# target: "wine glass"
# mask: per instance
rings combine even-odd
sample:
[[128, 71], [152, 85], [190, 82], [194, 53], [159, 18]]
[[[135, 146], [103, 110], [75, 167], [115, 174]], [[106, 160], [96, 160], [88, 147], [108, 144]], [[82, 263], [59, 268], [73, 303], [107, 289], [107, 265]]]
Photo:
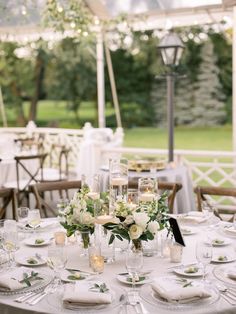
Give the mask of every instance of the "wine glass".
[[19, 239], [17, 230], [13, 230], [9, 229], [8, 231], [4, 230], [2, 242], [2, 247], [4, 251], [8, 254], [8, 267], [11, 268], [15, 266], [16, 265], [15, 260], [15, 254], [14, 254], [19, 248]]
[[212, 244], [209, 242], [198, 241], [196, 245], [196, 257], [199, 263], [201, 263], [203, 267], [203, 281], [205, 284], [206, 280], [206, 268], [209, 263], [210, 265], [210, 263], [212, 259], [212, 253], [213, 249], [212, 248]]
[[34, 234], [37, 227], [38, 227], [41, 221], [41, 218], [39, 209], [32, 209], [34, 210], [29, 210], [28, 217], [28, 223], [32, 228], [33, 226]]
[[57, 284], [58, 288], [60, 286], [61, 282], [60, 271], [64, 269], [67, 262], [67, 255], [66, 248], [62, 246], [52, 245], [48, 247], [48, 255], [47, 262], [48, 266], [54, 270], [54, 280]]
[[28, 218], [29, 208], [27, 207], [21, 207], [17, 208], [17, 211], [18, 221], [23, 223], [26, 222], [27, 222]]
[[135, 298], [135, 284], [138, 273], [142, 267], [143, 265], [143, 255], [142, 251], [135, 251], [130, 249], [127, 251], [126, 258], [126, 268], [128, 272], [131, 277], [132, 282], [132, 286], [131, 295], [133, 295]]

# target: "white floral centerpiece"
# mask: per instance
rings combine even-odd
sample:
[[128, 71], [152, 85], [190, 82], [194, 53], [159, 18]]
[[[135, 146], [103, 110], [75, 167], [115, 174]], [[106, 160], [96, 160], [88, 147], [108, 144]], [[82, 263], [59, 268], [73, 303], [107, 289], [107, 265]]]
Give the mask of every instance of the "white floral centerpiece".
[[132, 242], [135, 249], [142, 249], [142, 241], [148, 241], [153, 240], [157, 232], [167, 226], [167, 217], [166, 213], [168, 212], [167, 197], [168, 197], [166, 192], [159, 197], [158, 197], [148, 204], [138, 206], [136, 209], [132, 209], [129, 205], [129, 203], [127, 203], [122, 200], [117, 200], [115, 208], [115, 213], [116, 221], [107, 223], [103, 226], [107, 229], [110, 230], [112, 234], [110, 238], [110, 244], [114, 241], [115, 237], [122, 241], [125, 239]]
[[88, 186], [84, 185], [79, 192], [76, 192], [73, 197], [68, 206], [64, 209], [62, 216], [64, 221], [61, 221], [61, 225], [65, 228], [67, 232], [67, 236], [69, 237], [75, 233], [76, 231], [80, 231], [84, 246], [84, 248], [88, 248], [89, 244], [89, 234], [94, 233], [95, 220], [94, 215], [94, 208], [95, 202], [99, 202], [99, 199], [94, 199], [89, 196], [90, 190]]

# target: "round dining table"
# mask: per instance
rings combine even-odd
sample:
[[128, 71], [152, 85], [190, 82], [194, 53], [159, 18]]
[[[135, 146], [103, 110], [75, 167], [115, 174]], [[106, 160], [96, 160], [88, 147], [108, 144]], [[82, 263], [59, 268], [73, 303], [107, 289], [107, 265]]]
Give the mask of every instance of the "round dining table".
[[[111, 309], [111, 307], [100, 309], [85, 308], [75, 310], [65, 309], [62, 302], [63, 287], [67, 284], [63, 282], [63, 285], [59, 292], [55, 292], [48, 295], [35, 305], [29, 305], [25, 303], [18, 303], [14, 301], [18, 295], [2, 295], [0, 292], [0, 314], [49, 313], [114, 313], [141, 314], [156, 313], [160, 314], [171, 313], [186, 313], [211, 314], [220, 313], [225, 314], [236, 313], [236, 306], [231, 304], [218, 293], [217, 300], [212, 304], [208, 304], [185, 308], [178, 308], [178, 305], [171, 307], [159, 303], [153, 304], [144, 299], [142, 295], [148, 285], [137, 285], [137, 290], [140, 294], [139, 299], [141, 306], [126, 304], [121, 304]], [[180, 264], [187, 265], [196, 262], [195, 248], [198, 241], [207, 239], [212, 233], [216, 237], [226, 239], [226, 246], [213, 247], [213, 254], [227, 254], [230, 252], [235, 255], [236, 236], [229, 235], [224, 231], [225, 223], [215, 219], [211, 224], [205, 223], [198, 223], [191, 225], [189, 234], [184, 236], [185, 247], [183, 248], [182, 263], [174, 263], [170, 262], [170, 257], [162, 257], [161, 248], [165, 240], [165, 231], [159, 231], [157, 236], [158, 242], [157, 253], [153, 256], [144, 257], [143, 267], [142, 271], [152, 271], [148, 276], [149, 281], [165, 276], [167, 277], [184, 278], [174, 273]], [[112, 289], [121, 289], [125, 295], [131, 288], [131, 284], [120, 282], [117, 278], [118, 274], [127, 272], [125, 265], [125, 250], [119, 249], [119, 242], [117, 239], [115, 253], [115, 261], [110, 264], [105, 264], [103, 273], [93, 275], [91, 280], [103, 282]], [[62, 229], [57, 219], [53, 218], [48, 218], [50, 223], [42, 230], [37, 231], [37, 237], [47, 236], [51, 240], [51, 244], [37, 247], [27, 245], [27, 240], [36, 235], [31, 232], [26, 232], [20, 231], [20, 235], [21, 241], [19, 250], [15, 254], [16, 261], [27, 256], [38, 254], [47, 257], [48, 247], [54, 242], [53, 238], [54, 232]], [[89, 266], [88, 257], [81, 256], [81, 244], [78, 238], [76, 243], [66, 243], [65, 248], [67, 252], [67, 261], [66, 268], [71, 269], [77, 269], [90, 272], [92, 271]], [[234, 257], [230, 263], [210, 263], [207, 267], [207, 280], [212, 283], [221, 283], [214, 274], [218, 268], [227, 265], [227, 267], [236, 267], [235, 261]], [[39, 272], [44, 272], [52, 275], [54, 271], [45, 264], [41, 266], [35, 266], [34, 270]], [[7, 272], [2, 264], [1, 267], [0, 277]], [[192, 277], [191, 281], [202, 279]], [[16, 267], [21, 267], [18, 263]], [[234, 286], [236, 291], [236, 281]]]

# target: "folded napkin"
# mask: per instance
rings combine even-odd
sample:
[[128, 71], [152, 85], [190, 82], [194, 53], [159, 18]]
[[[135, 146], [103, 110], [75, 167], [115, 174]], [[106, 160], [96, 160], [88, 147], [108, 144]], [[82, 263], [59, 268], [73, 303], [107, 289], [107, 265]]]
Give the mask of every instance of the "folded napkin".
[[206, 221], [213, 215], [206, 215], [208, 216], [203, 215], [203, 213], [202, 212], [192, 211], [187, 214], [188, 215], [180, 216], [179, 220], [180, 219], [182, 221], [190, 223], [196, 223], [198, 224]]
[[101, 292], [89, 290], [93, 284], [89, 283], [80, 283], [74, 285], [68, 284], [66, 285], [63, 297], [63, 303], [65, 306], [68, 305], [83, 305], [104, 304], [108, 304], [112, 302], [112, 297], [110, 291], [102, 293]]
[[230, 279], [236, 280], [236, 269], [230, 269], [227, 274]]
[[4, 290], [12, 291], [23, 288], [27, 286], [25, 283], [20, 283], [20, 282], [23, 278], [23, 274], [26, 273], [31, 273], [31, 269], [23, 267], [21, 267], [0, 275], [0, 288]]
[[152, 289], [160, 296], [165, 299], [169, 302], [173, 302], [178, 301], [184, 303], [190, 302], [200, 298], [207, 298], [211, 296], [211, 294], [207, 291], [205, 289], [202, 285], [196, 286], [189, 286], [183, 287], [182, 285], [178, 285], [173, 282], [171, 283], [160, 278], [161, 279], [156, 279], [151, 285]]
[[236, 235], [236, 228], [233, 227], [235, 226], [231, 226], [229, 227], [225, 227], [225, 229], [224, 230], [228, 233], [234, 235]]

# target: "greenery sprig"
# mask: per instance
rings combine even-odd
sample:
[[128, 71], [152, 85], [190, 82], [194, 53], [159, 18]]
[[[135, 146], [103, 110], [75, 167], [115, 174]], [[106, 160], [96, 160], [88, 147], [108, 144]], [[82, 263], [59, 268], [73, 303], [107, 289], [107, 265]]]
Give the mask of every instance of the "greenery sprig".
[[29, 288], [32, 284], [32, 281], [41, 280], [43, 280], [43, 278], [39, 276], [38, 277], [38, 273], [33, 271], [32, 270], [30, 274], [28, 273], [23, 273], [23, 279], [18, 282], [23, 284], [24, 282]]
[[102, 293], [108, 292], [109, 290], [105, 283], [100, 284], [100, 285], [95, 283], [94, 286], [89, 289], [90, 290]]

